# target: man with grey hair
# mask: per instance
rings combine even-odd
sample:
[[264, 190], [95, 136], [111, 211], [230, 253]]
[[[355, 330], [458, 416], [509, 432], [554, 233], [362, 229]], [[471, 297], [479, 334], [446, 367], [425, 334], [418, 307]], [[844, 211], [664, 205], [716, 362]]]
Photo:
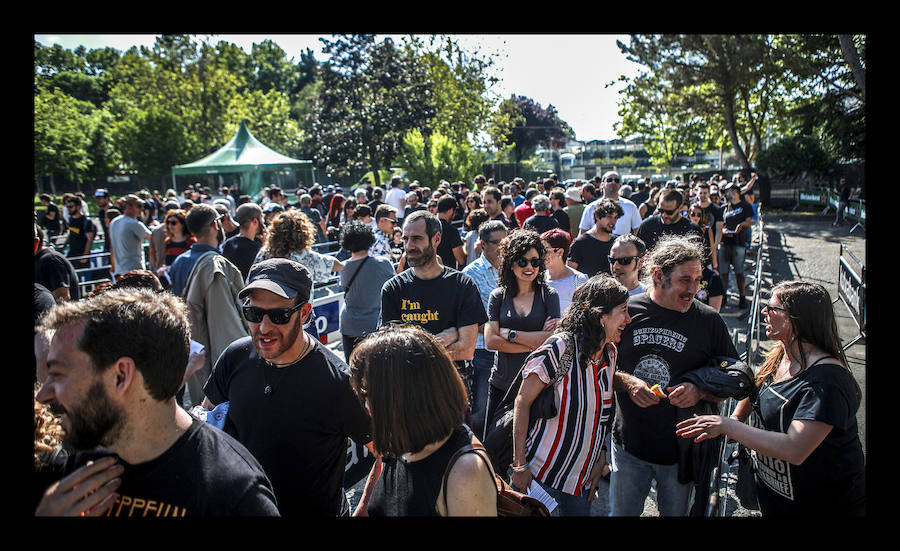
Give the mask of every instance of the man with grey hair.
[[628, 309], [632, 321], [623, 330], [618, 349], [618, 362], [614, 379], [618, 408], [614, 426], [611, 465], [610, 516], [640, 516], [652, 481], [656, 479], [657, 501], [661, 516], [686, 516], [690, 509], [692, 484], [700, 484], [687, 461], [691, 452], [680, 445], [674, 433], [676, 423], [721, 399], [684, 380], [687, 372], [710, 365], [712, 358], [719, 356], [738, 357], [725, 323], [716, 311], [695, 298], [701, 281], [705, 256], [702, 240], [689, 236], [666, 235], [659, 240], [646, 262], [648, 291], [629, 298]]
[[524, 228], [533, 230], [540, 234], [559, 227], [559, 223], [551, 214], [551, 210], [550, 201], [547, 195], [541, 194], [537, 194], [530, 199], [531, 206], [534, 210], [534, 214], [527, 218], [524, 222], [523, 226]]
[[[498, 285], [501, 262], [500, 255], [500, 242], [508, 235], [508, 228], [502, 220], [487, 220], [478, 227], [478, 237], [481, 244], [481, 255], [472, 262], [465, 266], [462, 271], [474, 280], [479, 292], [485, 311], [487, 311], [491, 293]], [[483, 435], [490, 374], [496, 358], [496, 351], [487, 348], [483, 335], [484, 323], [478, 326], [478, 334], [473, 358], [472, 409], [473, 430], [480, 439]]]
[[95, 296], [53, 308], [43, 320], [43, 330], [53, 333], [47, 357], [48, 375], [34, 398], [63, 413], [64, 445], [71, 453], [61, 471], [62, 479], [49, 485], [35, 511], [36, 516], [175, 517], [194, 516], [279, 516], [273, 489], [259, 462], [234, 438], [191, 416], [175, 402], [176, 391], [183, 385], [189, 358], [190, 331], [185, 305], [174, 295], [143, 289], [113, 289]]
[[619, 235], [636, 232], [643, 220], [637, 206], [631, 200], [619, 196], [620, 182], [621, 182], [619, 173], [615, 171], [609, 171], [601, 177], [602, 192], [601, 197], [586, 205], [579, 225], [580, 233], [586, 232], [592, 228], [594, 221], [592, 212], [599, 199], [605, 198], [619, 203], [622, 207], [624, 213], [618, 220], [613, 233]]

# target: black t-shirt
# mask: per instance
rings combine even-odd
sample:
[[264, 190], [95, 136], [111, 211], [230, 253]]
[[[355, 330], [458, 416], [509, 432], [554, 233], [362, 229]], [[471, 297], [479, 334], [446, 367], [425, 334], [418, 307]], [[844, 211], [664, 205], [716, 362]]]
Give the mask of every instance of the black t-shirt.
[[89, 217], [83, 215], [77, 218], [74, 217], [70, 218], [68, 229], [68, 242], [69, 248], [67, 257], [84, 256], [84, 251], [88, 243], [87, 234], [92, 233], [95, 237], [97, 232], [96, 227]]
[[426, 210], [426, 206], [419, 204], [418, 204], [414, 207], [410, 206], [406, 206], [404, 209], [404, 218], [408, 218], [411, 213], [422, 210]]
[[45, 286], [35, 282], [34, 285], [34, 319], [36, 321], [47, 311], [56, 305], [55, 299], [50, 291]]
[[814, 420], [833, 426], [824, 440], [799, 466], [786, 461], [765, 456], [754, 451], [759, 504], [763, 516], [816, 515], [838, 516], [861, 513], [865, 503], [865, 460], [859, 435], [856, 414], [860, 404], [856, 394], [856, 387], [849, 372], [840, 365], [822, 363], [812, 366], [790, 379], [774, 384], [769, 379], [761, 385], [750, 421], [752, 425], [763, 430], [786, 433], [793, 420]]
[[41, 284], [52, 292], [57, 289], [64, 286], [69, 288], [70, 299], [75, 300], [79, 299], [81, 295], [77, 274], [68, 259], [58, 252], [46, 247], [34, 255], [34, 281]]
[[524, 228], [535, 230], [538, 234], [542, 234], [548, 230], [560, 227], [558, 222], [554, 217], [546, 215], [539, 215], [535, 214], [526, 219], [523, 225]]
[[601, 272], [611, 273], [608, 257], [616, 236], [612, 233], [609, 241], [604, 242], [598, 239], [589, 233], [585, 233], [575, 239], [570, 248], [569, 259], [577, 264], [577, 270], [591, 277]]
[[[652, 301], [648, 292], [629, 297], [628, 307], [632, 322], [627, 325], [619, 343], [617, 371], [630, 374], [645, 381], [649, 387], [657, 383], [663, 388], [677, 386], [686, 372], [709, 365], [712, 356], [738, 357], [724, 322], [717, 312], [695, 299], [689, 310], [684, 313], [659, 306]], [[665, 399], [650, 407], [642, 408], [633, 402], [627, 392], [616, 391], [617, 410], [613, 435], [615, 442], [623, 446], [628, 453], [644, 461], [662, 465], [675, 465], [678, 460], [678, 437], [674, 434], [678, 409]]]
[[696, 298], [708, 306], [710, 298], [725, 295], [725, 290], [720, 276], [715, 274], [708, 266], [704, 267], [699, 288], [697, 293]]
[[[58, 206], [52, 202], [47, 205], [45, 212], [39, 220], [39, 225], [47, 230], [48, 236], [52, 237], [59, 234], [61, 232], [62, 224], [62, 218]], [[55, 216], [51, 220], [47, 215], [52, 212]]]
[[[520, 316], [515, 310], [512, 297], [506, 293], [502, 287], [493, 290], [490, 295], [488, 307], [488, 321], [497, 321], [500, 328], [513, 329], [519, 331], [542, 331], [547, 318], [560, 318], [560, 309], [558, 292], [554, 288], [547, 286], [543, 286], [535, 292], [528, 316]], [[498, 352], [496, 363], [492, 369], [489, 380], [492, 385], [503, 390], [507, 390], [530, 353], [529, 352], [517, 353]]]
[[571, 224], [569, 215], [562, 209], [557, 210], [553, 211], [551, 216], [557, 221], [559, 228], [567, 232], [571, 232], [570, 231]]
[[[249, 336], [235, 341], [221, 354], [203, 390], [214, 405], [230, 401], [224, 429], [245, 446], [259, 461], [273, 486], [281, 515], [285, 517], [340, 516], [344, 505], [343, 480], [347, 461], [348, 438], [364, 444], [370, 441], [370, 420], [350, 386], [349, 367], [335, 356], [322, 351], [320, 342], [299, 362], [285, 368], [275, 368], [259, 357]], [[268, 396], [264, 392], [267, 384], [274, 389]]]
[[[122, 482], [116, 491], [119, 495], [107, 513], [107, 517], [172, 517], [195, 516], [199, 517], [280, 516], [271, 485], [258, 461], [237, 441], [220, 430], [194, 418], [192, 425], [171, 447], [158, 457], [143, 463], [131, 465], [119, 459], [126, 469], [120, 477]], [[89, 461], [115, 454], [109, 450], [99, 449], [69, 455], [63, 477]]]
[[237, 267], [240, 271], [245, 282], [246, 281], [251, 267], [261, 246], [260, 242], [254, 239], [252, 240], [240, 235], [237, 235], [224, 241], [222, 248], [222, 254]]
[[[753, 216], [753, 208], [748, 202], [743, 199], [735, 205], [729, 203], [725, 209], [723, 214], [724, 224], [724, 229], [734, 230], [737, 226]], [[722, 244], [727, 245], [742, 245], [746, 243], [747, 237], [747, 228], [745, 227], [736, 235], [722, 235]]]
[[637, 236], [645, 242], [648, 251], [652, 250], [656, 244], [663, 235], [671, 235], [684, 236], [693, 233], [702, 238], [703, 234], [699, 226], [683, 216], [676, 222], [672, 224], [664, 224], [660, 215], [654, 215], [644, 220], [638, 230]]
[[431, 334], [437, 334], [451, 327], [457, 328], [487, 322], [487, 315], [476, 284], [470, 275], [445, 266], [437, 277], [427, 280], [421, 279], [415, 276], [412, 267], [388, 280], [381, 289], [381, 315], [379, 326], [383, 326], [392, 321], [398, 321], [405, 324], [417, 324]]
[[692, 203], [696, 205], [703, 211], [703, 215], [700, 221], [701, 225], [711, 227], [715, 231], [716, 222], [724, 222], [723, 213], [723, 209], [719, 206], [712, 202], [706, 207], [699, 206], [699, 201], [695, 201]]
[[443, 219], [440, 219], [441, 225], [441, 240], [435, 252], [441, 257], [442, 264], [450, 268], [457, 269], [458, 265], [456, 258], [452, 251], [455, 248], [464, 244], [458, 230], [452, 224]]

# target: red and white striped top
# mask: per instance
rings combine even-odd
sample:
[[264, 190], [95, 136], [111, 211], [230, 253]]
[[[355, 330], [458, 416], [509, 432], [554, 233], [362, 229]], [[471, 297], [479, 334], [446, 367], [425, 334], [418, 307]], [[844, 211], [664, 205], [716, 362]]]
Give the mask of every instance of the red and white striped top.
[[[613, 380], [617, 350], [613, 344], [609, 342], [600, 362], [591, 361], [585, 367], [579, 363], [577, 342], [572, 366], [555, 388], [555, 398], [559, 414], [551, 419], [537, 419], [526, 440], [526, 459], [530, 464], [533, 477], [543, 483], [571, 495], [579, 496], [587, 478], [598, 458], [612, 419], [614, 408]], [[522, 373], [523, 379], [534, 373], [547, 385], [551, 382], [556, 373], [566, 345], [564, 337], [558, 336], [534, 351], [527, 360]]]

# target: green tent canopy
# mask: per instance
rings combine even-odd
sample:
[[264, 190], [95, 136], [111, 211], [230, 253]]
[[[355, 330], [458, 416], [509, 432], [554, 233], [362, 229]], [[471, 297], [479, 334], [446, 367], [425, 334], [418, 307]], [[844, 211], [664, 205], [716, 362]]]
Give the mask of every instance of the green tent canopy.
[[305, 169], [309, 182], [313, 182], [313, 162], [309, 160], [300, 160], [291, 158], [276, 152], [260, 142], [249, 132], [245, 123], [241, 122], [239, 129], [231, 140], [217, 151], [197, 161], [172, 167], [173, 186], [176, 176], [189, 175], [232, 174], [236, 173], [241, 175], [241, 193], [254, 196], [260, 193], [264, 188], [263, 173], [280, 171], [286, 169]]

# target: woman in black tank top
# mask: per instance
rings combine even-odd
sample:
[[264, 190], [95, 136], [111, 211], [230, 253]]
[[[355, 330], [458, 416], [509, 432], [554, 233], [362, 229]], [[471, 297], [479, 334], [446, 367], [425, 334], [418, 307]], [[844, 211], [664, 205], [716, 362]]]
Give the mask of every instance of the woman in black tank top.
[[391, 327], [371, 334], [355, 348], [349, 360], [352, 387], [372, 418], [373, 445], [380, 458], [373, 469], [380, 474], [373, 488], [367, 487], [357, 513], [373, 516], [496, 516], [497, 491], [490, 466], [484, 456], [474, 453], [465, 454], [458, 459], [449, 474], [446, 497], [442, 491], [443, 477], [450, 459], [457, 450], [471, 443], [480, 443], [463, 421], [467, 407], [466, 391], [455, 365], [444, 348], [428, 333], [416, 327]]

